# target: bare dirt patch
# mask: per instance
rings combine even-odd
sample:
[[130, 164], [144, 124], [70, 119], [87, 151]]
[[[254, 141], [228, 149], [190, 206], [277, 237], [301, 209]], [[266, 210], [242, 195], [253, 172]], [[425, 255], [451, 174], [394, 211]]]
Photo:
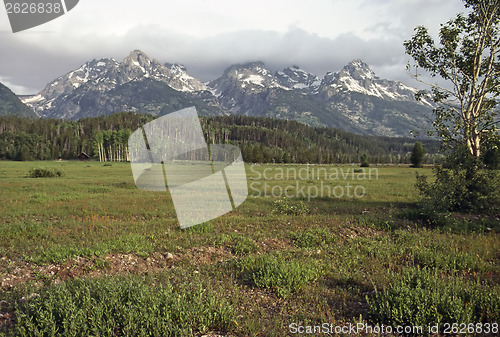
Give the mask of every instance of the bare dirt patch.
[[147, 272], [159, 272], [171, 268], [177, 264], [200, 265], [211, 264], [224, 261], [233, 257], [231, 250], [224, 247], [217, 247], [210, 246], [206, 247], [201, 247], [191, 248], [179, 253], [174, 254], [167, 252], [156, 252], [145, 258], [141, 257], [136, 254], [125, 254], [115, 253], [100, 257], [80, 257], [66, 260], [65, 262], [40, 266], [35, 264], [23, 261], [3, 261], [10, 265], [9, 272], [0, 273], [0, 290], [8, 290], [17, 285], [30, 281], [38, 281], [51, 280], [56, 284], [69, 279], [85, 277], [96, 277], [106, 275], [112, 276], [126, 273], [139, 274], [143, 274]]

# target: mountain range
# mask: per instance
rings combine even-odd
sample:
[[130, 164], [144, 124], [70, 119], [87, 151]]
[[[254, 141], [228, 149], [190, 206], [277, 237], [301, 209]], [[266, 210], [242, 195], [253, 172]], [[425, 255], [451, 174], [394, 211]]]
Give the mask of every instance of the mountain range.
[[414, 96], [418, 90], [399, 82], [379, 78], [362, 60], [354, 60], [337, 72], [327, 72], [322, 79], [295, 66], [273, 72], [260, 62], [233, 65], [226, 69], [219, 78], [205, 83], [190, 75], [184, 66], [179, 64], [161, 63], [139, 50], [134, 50], [121, 62], [111, 59], [92, 60], [47, 84], [38, 94], [30, 96], [20, 96], [21, 100], [33, 109], [37, 116], [47, 118], [61, 118], [74, 120], [85, 117], [93, 117], [123, 111], [131, 111], [161, 115], [194, 105], [201, 115], [226, 115], [231, 114], [268, 117], [295, 120], [314, 126], [335, 127], [360, 134], [391, 136], [409, 136], [411, 131], [429, 127], [428, 116], [434, 106], [429, 102], [416, 100]]

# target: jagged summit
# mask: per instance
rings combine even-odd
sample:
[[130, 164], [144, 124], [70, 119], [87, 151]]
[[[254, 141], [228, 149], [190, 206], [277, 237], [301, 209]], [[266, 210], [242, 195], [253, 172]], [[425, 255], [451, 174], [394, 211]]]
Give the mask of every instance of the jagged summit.
[[201, 114], [238, 114], [293, 119], [316, 126], [332, 126], [355, 132], [382, 135], [408, 135], [410, 130], [425, 123], [422, 112], [429, 112], [433, 104], [417, 102], [414, 97], [416, 90], [401, 83], [379, 78], [363, 60], [353, 60], [337, 72], [328, 72], [322, 79], [296, 65], [289, 66], [279, 71], [272, 71], [261, 61], [230, 65], [220, 77], [205, 84], [189, 74], [185, 66], [177, 63], [162, 63], [140, 50], [133, 50], [120, 62], [109, 57], [87, 62], [76, 69], [54, 80], [36, 95], [21, 98], [40, 116], [73, 119], [122, 111], [135, 111], [156, 114], [163, 114], [196, 104]]
[[223, 74], [219, 79], [210, 82], [209, 86], [217, 92], [222, 92], [227, 89], [228, 85], [240, 88], [247, 88], [254, 91], [259, 91], [265, 88], [270, 88], [279, 87], [280, 85], [269, 69], [267, 69], [264, 63], [259, 61], [233, 65], [226, 69]]
[[122, 64], [127, 66], [146, 67], [150, 67], [151, 63], [151, 59], [143, 52], [139, 50], [132, 50], [128, 56], [124, 58]]
[[366, 63], [359, 59], [357, 59], [352, 61], [347, 65], [343, 67], [343, 68], [339, 73], [339, 77], [345, 76], [349, 76], [356, 80], [360, 80], [373, 79], [377, 78], [375, 74]]
[[58, 78], [50, 83], [35, 96], [24, 98], [24, 102], [32, 107], [36, 113], [44, 117], [58, 117], [71, 118], [75, 115], [79, 115], [81, 106], [68, 106], [64, 103], [64, 110], [59, 103], [76, 95], [82, 95], [86, 92], [107, 92], [133, 81], [140, 81], [147, 79], [164, 83], [175, 90], [183, 92], [194, 92], [207, 90], [206, 86], [199, 80], [191, 76], [186, 72], [185, 67], [175, 64], [165, 66], [155, 59], [151, 59], [148, 55], [139, 50], [134, 50], [120, 62], [113, 59], [105, 58], [90, 61], [85, 63], [78, 68]]
[[179, 73], [182, 72], [187, 72], [187, 68], [184, 65], [176, 63], [165, 63], [164, 66], [168, 68], [173, 72]]
[[[320, 90], [320, 94], [324, 97], [328, 98], [335, 95], [343, 93], [350, 93], [354, 92], [383, 99], [411, 102], [419, 104], [415, 99], [415, 94], [418, 90], [408, 86], [399, 81], [394, 81], [382, 79], [375, 74], [366, 63], [359, 59], [352, 61], [341, 69], [338, 73], [328, 72], [323, 79]], [[432, 107], [432, 102], [423, 101], [423, 104]]]
[[321, 83], [321, 80], [315, 75], [307, 72], [303, 70], [297, 65], [293, 65], [292, 67], [288, 67], [280, 71], [276, 71], [275, 75], [281, 85], [287, 88], [292, 89], [296, 89], [307, 90], [312, 92], [316, 91]]

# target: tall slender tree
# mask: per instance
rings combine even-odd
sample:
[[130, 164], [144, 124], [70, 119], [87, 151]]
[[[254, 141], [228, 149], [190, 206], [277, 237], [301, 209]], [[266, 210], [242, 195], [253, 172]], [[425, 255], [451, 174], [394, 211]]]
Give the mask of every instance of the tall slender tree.
[[417, 141], [414, 146], [411, 154], [410, 159], [412, 166], [418, 168], [422, 167], [423, 159], [424, 161], [425, 152], [422, 143]]
[[[417, 185], [422, 195], [421, 203], [424, 208], [447, 211], [483, 211], [495, 209], [500, 205], [499, 180], [495, 172], [480, 170], [481, 164], [482, 147], [499, 137], [498, 128], [497, 99], [500, 94], [500, 0], [463, 0], [467, 13], [458, 15], [441, 26], [439, 33], [439, 44], [436, 44], [425, 27], [417, 27], [415, 35], [404, 43], [407, 52], [415, 61], [415, 79], [423, 80], [417, 69], [422, 68], [434, 77], [439, 77], [444, 81], [442, 85], [431, 84], [431, 97], [438, 106], [435, 110], [434, 128], [449, 150], [445, 167], [435, 169], [436, 180], [429, 184], [424, 176], [417, 176]], [[420, 98], [425, 94], [421, 92], [416, 96]]]
[[462, 0], [469, 13], [460, 14], [441, 26], [439, 33], [439, 44], [437, 45], [425, 27], [420, 26], [415, 29], [415, 35], [404, 43], [407, 52], [414, 60], [415, 72], [411, 71], [412, 76], [423, 82], [417, 69], [422, 68], [434, 77], [441, 77], [446, 83], [442, 85], [431, 84], [431, 98], [440, 105], [435, 111], [434, 125], [438, 135], [450, 146], [462, 145], [466, 147], [474, 158], [479, 158], [481, 154], [481, 146], [489, 137], [498, 137], [497, 105], [497, 98], [500, 94], [500, 64], [499, 60], [500, 44], [499, 24], [500, 14], [500, 0]]

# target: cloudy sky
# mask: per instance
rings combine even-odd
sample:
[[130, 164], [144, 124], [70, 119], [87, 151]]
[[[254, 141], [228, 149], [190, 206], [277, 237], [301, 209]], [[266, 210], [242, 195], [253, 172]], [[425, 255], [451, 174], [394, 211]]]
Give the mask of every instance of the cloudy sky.
[[65, 15], [50, 22], [23, 32], [12, 33], [5, 8], [0, 8], [0, 81], [19, 94], [36, 93], [52, 80], [78, 67], [87, 61], [100, 58], [114, 58], [121, 61], [131, 50], [138, 49], [161, 62], [181, 63], [187, 66], [189, 73], [205, 81], [217, 78], [230, 64], [261, 60], [273, 71], [295, 64], [321, 77], [328, 71], [338, 71], [352, 59], [362, 59], [381, 77], [403, 81], [410, 85], [418, 85], [406, 74], [405, 67], [410, 59], [404, 52], [403, 41], [411, 37], [416, 26], [425, 24], [435, 36], [440, 24], [465, 10], [460, 0], [232, 0], [80, 0], [79, 4]]

